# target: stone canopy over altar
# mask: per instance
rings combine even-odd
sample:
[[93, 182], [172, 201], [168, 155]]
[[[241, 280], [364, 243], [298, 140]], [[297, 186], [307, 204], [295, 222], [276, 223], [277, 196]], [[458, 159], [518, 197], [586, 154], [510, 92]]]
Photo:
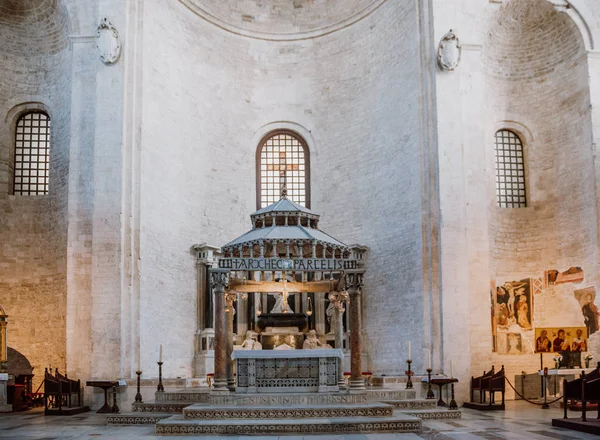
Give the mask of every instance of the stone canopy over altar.
[[[320, 215], [289, 200], [284, 187], [280, 200], [251, 214], [252, 229], [220, 248], [206, 245], [196, 246], [199, 260], [199, 283], [202, 287], [198, 305], [203, 327], [199, 331], [196, 350], [197, 374], [214, 373], [213, 393], [226, 392], [235, 388], [248, 390], [248, 380], [252, 381], [251, 389], [256, 389], [254, 373], [247, 377], [248, 364], [253, 368], [268, 368], [272, 359], [288, 362], [279, 372], [272, 371], [278, 381], [274, 388], [280, 392], [299, 383], [302, 390], [337, 391], [344, 386], [344, 356], [349, 355], [351, 376], [349, 386], [351, 390], [363, 390], [361, 328], [361, 297], [365, 248], [360, 246], [348, 246], [319, 229]], [[237, 385], [234, 379], [234, 359], [237, 360]], [[261, 353], [252, 354], [237, 351], [258, 349]], [[333, 378], [327, 378], [326, 369], [331, 373], [333, 368]]]

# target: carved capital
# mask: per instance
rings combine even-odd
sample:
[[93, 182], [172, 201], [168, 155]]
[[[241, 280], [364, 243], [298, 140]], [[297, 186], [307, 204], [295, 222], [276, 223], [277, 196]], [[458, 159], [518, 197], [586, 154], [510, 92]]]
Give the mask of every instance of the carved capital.
[[229, 282], [229, 270], [225, 269], [210, 269], [209, 274], [210, 272], [210, 281], [212, 289], [214, 290], [216, 294], [223, 294], [228, 286]]
[[346, 286], [347, 290], [350, 295], [360, 294], [363, 286], [363, 282], [364, 272], [362, 271], [347, 271], [345, 275], [346, 282]]
[[228, 291], [224, 293], [225, 297], [225, 300], [227, 305], [230, 306], [237, 300], [237, 292], [233, 291]]
[[333, 291], [328, 294], [328, 298], [335, 308], [340, 309], [344, 312], [344, 307], [343, 302], [348, 301], [349, 297], [348, 292], [344, 291], [339, 292], [337, 291]]

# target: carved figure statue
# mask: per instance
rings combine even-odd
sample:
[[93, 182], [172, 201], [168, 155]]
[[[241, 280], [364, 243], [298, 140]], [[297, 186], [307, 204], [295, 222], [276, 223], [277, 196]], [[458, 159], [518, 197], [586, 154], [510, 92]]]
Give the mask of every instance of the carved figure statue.
[[270, 312], [270, 313], [274, 314], [289, 313], [294, 313], [290, 306], [289, 307], [289, 302], [285, 302], [285, 309], [284, 306], [284, 295], [280, 293], [275, 293], [271, 294], [270, 292], [270, 295], [274, 295], [276, 299], [275, 305], [274, 306]]
[[262, 345], [261, 343], [257, 341], [257, 333], [251, 330], [248, 330], [246, 334], [246, 338], [241, 345], [241, 348], [245, 350], [262, 350]]
[[303, 344], [303, 349], [313, 349], [326, 348], [330, 348], [332, 347], [328, 344], [323, 344], [318, 338], [315, 330], [310, 330], [307, 334], [306, 338]]

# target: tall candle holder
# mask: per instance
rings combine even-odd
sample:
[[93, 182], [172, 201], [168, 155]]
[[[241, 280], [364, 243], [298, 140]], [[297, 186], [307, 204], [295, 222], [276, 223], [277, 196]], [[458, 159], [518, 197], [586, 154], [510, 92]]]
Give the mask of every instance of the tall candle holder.
[[454, 410], [458, 409], [458, 406], [456, 401], [455, 400], [454, 382], [452, 382], [451, 385], [451, 400], [448, 407], [450, 410]]
[[157, 391], [161, 392], [164, 391], [164, 387], [162, 383], [162, 368], [163, 362], [161, 361], [157, 362], [157, 363], [159, 367], [159, 380], [157, 388]]
[[138, 371], [140, 370], [136, 371], [137, 377], [137, 392], [135, 398], [135, 402], [143, 403], [140, 387], [141, 387], [141, 377], [142, 371]]
[[406, 384], [406, 389], [411, 389], [413, 388], [413, 384], [411, 378], [411, 377], [413, 374], [413, 372], [411, 370], [411, 366], [412, 360], [409, 359], [408, 361], [407, 359], [408, 369], [405, 373], [408, 377]]
[[435, 399], [435, 396], [431, 386], [431, 376], [432, 370], [431, 368], [427, 368], [426, 370], [428, 375], [428, 389], [426, 399]]

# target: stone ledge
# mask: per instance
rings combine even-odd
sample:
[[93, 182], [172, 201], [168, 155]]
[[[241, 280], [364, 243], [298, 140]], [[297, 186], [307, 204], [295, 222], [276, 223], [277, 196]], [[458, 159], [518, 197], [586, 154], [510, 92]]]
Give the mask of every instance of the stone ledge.
[[284, 408], [279, 408], [271, 406], [260, 406], [248, 408], [236, 406], [219, 406], [193, 405], [183, 409], [183, 419], [188, 420], [225, 419], [285, 419], [308, 418], [329, 418], [352, 417], [389, 417], [393, 415], [393, 409], [392, 405], [366, 403], [368, 404], [338, 404], [334, 406], [328, 405], [315, 405], [311, 406], [301, 405], [289, 405]]
[[121, 414], [111, 415], [107, 416], [107, 425], [145, 425], [150, 424], [154, 425], [160, 420], [165, 419], [171, 417], [171, 414], [153, 414], [149, 413], [144, 415], [138, 414]]
[[421, 432], [421, 419], [404, 415], [385, 418], [357, 418], [315, 419], [304, 420], [300, 419], [261, 420], [254, 419], [244, 420], [235, 419], [223, 420], [183, 420], [180, 415], [159, 421], [156, 426], [156, 434], [163, 435], [235, 434], [246, 435], [271, 434], [303, 434], [332, 433], [405, 433], [410, 432], [417, 433]]
[[209, 403], [213, 405], [249, 405], [253, 406], [266, 405], [280, 406], [283, 405], [315, 405], [338, 404], [350, 404], [367, 403], [367, 398], [365, 394], [358, 394], [354, 395], [346, 394], [311, 393], [301, 394], [264, 394], [250, 394], [238, 395], [234, 394], [218, 395], [210, 395], [209, 399]]
[[387, 404], [391, 405], [396, 408], [403, 409], [422, 409], [437, 408], [437, 400], [433, 399], [422, 399], [406, 400], [402, 399], [400, 400], [381, 400], [381, 402]]
[[149, 402], [145, 403], [133, 402], [132, 405], [132, 412], [137, 413], [182, 413], [183, 409], [193, 404], [190, 402]]

